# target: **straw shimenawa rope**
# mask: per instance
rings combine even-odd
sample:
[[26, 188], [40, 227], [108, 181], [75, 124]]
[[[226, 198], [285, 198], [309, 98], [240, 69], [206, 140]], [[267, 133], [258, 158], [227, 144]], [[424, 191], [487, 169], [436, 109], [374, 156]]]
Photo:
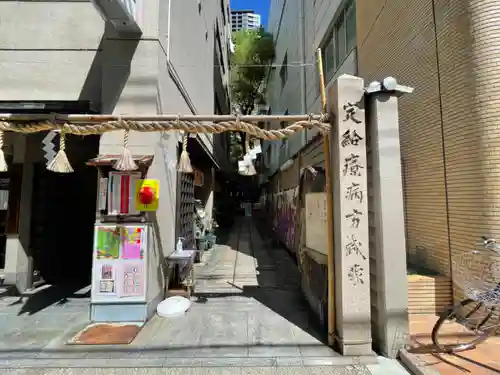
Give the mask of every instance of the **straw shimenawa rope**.
[[251, 151], [249, 137], [245, 137], [245, 153], [243, 161], [245, 163], [244, 170], [239, 173], [242, 175], [249, 176], [253, 176], [257, 174], [250, 152]]
[[[114, 165], [114, 169], [121, 171], [130, 171], [137, 170], [138, 167], [133, 158], [132, 153], [128, 147], [130, 130], [124, 130], [124, 144], [121, 156]], [[118, 121], [122, 121], [121, 119]]]
[[141, 132], [172, 131], [177, 130], [185, 131], [189, 133], [210, 133], [215, 134], [230, 131], [236, 131], [248, 133], [254, 137], [267, 140], [278, 140], [283, 139], [303, 130], [316, 128], [321, 132], [328, 132], [331, 126], [323, 120], [302, 121], [298, 121], [282, 129], [275, 129], [269, 130], [260, 128], [256, 125], [242, 121], [225, 121], [210, 123], [201, 123], [184, 120], [176, 121], [134, 121], [130, 120], [114, 121], [108, 121], [97, 123], [69, 123], [67, 122], [62, 124], [49, 121], [32, 121], [28, 122], [20, 121], [8, 121], [2, 120], [0, 114], [0, 131], [9, 131], [28, 134], [59, 129], [67, 134], [80, 135], [92, 135], [101, 134], [112, 131], [123, 130], [131, 130]]
[[[182, 151], [179, 159], [178, 166], [178, 171], [182, 173], [193, 173], [193, 169], [191, 163], [188, 151], [188, 149], [189, 133], [185, 132], [183, 135], [182, 142]], [[180, 121], [180, 117], [178, 114], [176, 121], [178, 125]]]
[[[0, 113], [0, 133], [7, 131], [27, 134], [53, 130], [60, 130], [60, 146], [57, 155], [47, 168], [52, 171], [62, 173], [68, 173], [73, 171], [65, 153], [65, 135], [70, 134], [83, 136], [88, 135], [97, 135], [112, 131], [125, 130], [123, 152], [115, 167], [120, 170], [132, 170], [138, 168], [128, 148], [129, 131], [145, 132], [184, 131], [183, 149], [179, 163], [180, 171], [192, 173], [192, 169], [187, 152], [187, 140], [190, 133], [207, 133], [216, 134], [231, 131], [244, 132], [256, 138], [267, 140], [280, 140], [307, 129], [317, 129], [321, 133], [327, 133], [330, 129], [327, 115], [322, 115], [313, 119], [311, 115], [307, 120], [297, 121], [281, 129], [262, 129], [253, 123], [242, 121], [238, 116], [236, 120], [226, 121], [217, 121], [215, 116], [211, 123], [184, 120], [179, 116], [174, 120], [153, 121], [131, 120], [118, 119], [108, 121], [95, 116], [88, 121], [70, 121], [67, 117], [54, 115], [54, 120], [34, 121], [24, 121], [21, 116], [14, 120], [15, 115], [4, 115], [4, 118]], [[0, 172], [2, 169], [2, 158], [0, 152]], [[279, 121], [285, 120], [287, 116], [283, 116]], [[0, 135], [0, 149], [2, 136]]]
[[73, 172], [73, 170], [65, 152], [66, 144], [65, 133], [62, 129], [59, 135], [59, 149], [56, 155], [52, 161], [51, 161], [47, 167], [48, 170], [59, 173], [69, 173]]

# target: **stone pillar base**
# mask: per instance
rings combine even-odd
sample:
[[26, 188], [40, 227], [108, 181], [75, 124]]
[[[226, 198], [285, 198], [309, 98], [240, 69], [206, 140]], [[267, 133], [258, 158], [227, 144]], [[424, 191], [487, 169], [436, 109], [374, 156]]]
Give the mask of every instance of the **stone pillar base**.
[[339, 349], [340, 353], [345, 356], [373, 356], [375, 355], [372, 349], [372, 344], [370, 340], [369, 342], [363, 341], [351, 341], [343, 340], [339, 337], [335, 337], [335, 340]]

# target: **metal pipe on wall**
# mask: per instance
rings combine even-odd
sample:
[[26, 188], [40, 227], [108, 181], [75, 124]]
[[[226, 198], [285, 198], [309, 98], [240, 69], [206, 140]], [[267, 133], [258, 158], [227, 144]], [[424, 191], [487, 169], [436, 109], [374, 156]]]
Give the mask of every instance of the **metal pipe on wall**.
[[[305, 0], [299, 0], [299, 15], [300, 19], [299, 26], [299, 39], [300, 61], [306, 61], [305, 34]], [[301, 102], [301, 109], [302, 113], [307, 113], [307, 106], [306, 83], [306, 64], [302, 64], [300, 71]], [[307, 143], [307, 135], [308, 131], [306, 130], [303, 134], [302, 146], [305, 146]]]
[[[327, 209], [327, 237], [328, 251], [327, 255], [328, 267], [328, 343], [332, 347], [335, 343], [335, 292], [334, 241], [333, 194], [330, 147], [330, 138], [328, 133], [324, 133], [323, 139], [325, 170], [325, 186]], [[322, 52], [319, 47], [317, 50], [317, 66], [319, 74], [320, 88], [320, 94], [323, 113], [327, 114], [326, 91], [323, 67]]]

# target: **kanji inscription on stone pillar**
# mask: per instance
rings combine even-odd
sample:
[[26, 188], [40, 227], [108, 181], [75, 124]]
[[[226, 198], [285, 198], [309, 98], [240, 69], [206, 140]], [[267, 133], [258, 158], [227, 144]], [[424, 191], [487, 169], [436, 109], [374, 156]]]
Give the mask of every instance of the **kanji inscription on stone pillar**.
[[329, 109], [333, 116], [331, 148], [333, 179], [335, 238], [336, 325], [337, 337], [343, 355], [367, 355], [371, 353], [370, 292], [369, 247], [367, 189], [367, 172], [366, 135], [364, 101], [364, 81], [360, 78], [342, 74], [331, 87], [328, 94]]

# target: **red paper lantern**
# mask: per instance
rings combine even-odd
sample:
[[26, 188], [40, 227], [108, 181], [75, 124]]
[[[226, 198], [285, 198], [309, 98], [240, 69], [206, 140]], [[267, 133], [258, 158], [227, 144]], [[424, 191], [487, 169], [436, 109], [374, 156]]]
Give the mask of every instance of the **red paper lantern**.
[[146, 205], [150, 204], [154, 201], [155, 197], [155, 192], [151, 187], [145, 186], [147, 187], [142, 187], [139, 192], [139, 200], [141, 204]]

